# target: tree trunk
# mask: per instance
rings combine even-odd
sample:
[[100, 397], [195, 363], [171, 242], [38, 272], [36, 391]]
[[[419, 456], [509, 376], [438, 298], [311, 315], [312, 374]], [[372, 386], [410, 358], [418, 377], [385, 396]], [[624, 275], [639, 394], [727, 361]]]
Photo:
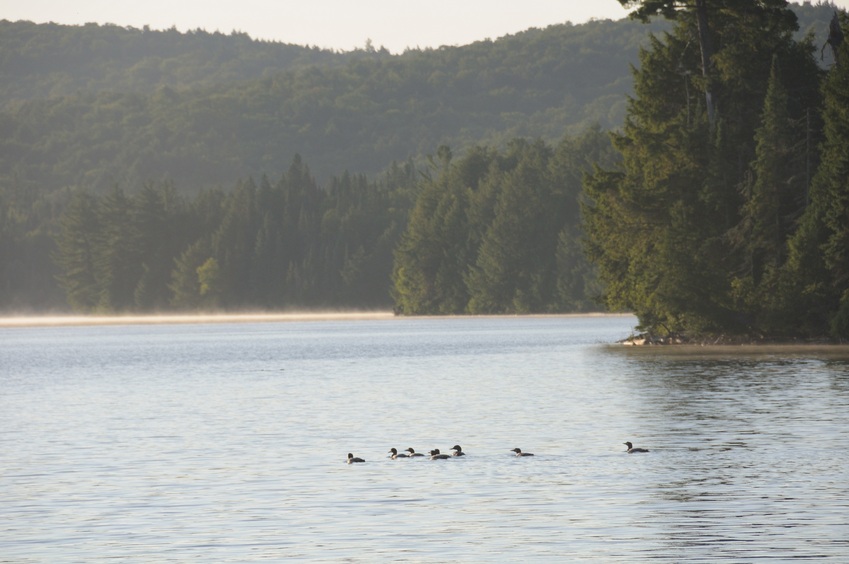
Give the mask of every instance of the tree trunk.
[[712, 88], [710, 72], [711, 62], [713, 51], [708, 22], [706, 0], [696, 0], [696, 10], [703, 76], [705, 79], [705, 93], [706, 107], [710, 126], [713, 127], [715, 122], [715, 117], [714, 102], [712, 96]]

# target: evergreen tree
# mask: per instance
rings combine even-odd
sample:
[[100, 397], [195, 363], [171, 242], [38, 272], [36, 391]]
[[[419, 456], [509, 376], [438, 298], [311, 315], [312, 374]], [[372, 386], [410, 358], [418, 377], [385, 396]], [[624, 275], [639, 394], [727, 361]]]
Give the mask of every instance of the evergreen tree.
[[148, 182], [132, 201], [132, 221], [139, 235], [140, 256], [142, 263], [142, 273], [134, 292], [134, 303], [140, 309], [149, 311], [165, 308], [170, 301], [169, 286], [174, 259], [183, 246], [187, 235], [182, 224], [186, 221], [186, 216], [184, 203], [171, 184], [155, 185]]
[[252, 293], [255, 297], [257, 305], [267, 308], [277, 307], [281, 305], [281, 296], [285, 270], [281, 250], [282, 242], [279, 216], [267, 208], [260, 208], [267, 210], [262, 213], [262, 219], [256, 237], [256, 242], [253, 255], [253, 268], [254, 280]]
[[694, 14], [697, 25], [697, 34], [700, 56], [700, 67], [704, 86], [705, 106], [711, 127], [715, 122], [715, 114], [714, 87], [712, 83], [714, 47], [713, 31], [709, 14], [709, 4], [718, 8], [722, 1], [698, 0], [691, 1], [687, 0], [618, 0], [625, 7], [637, 7], [630, 15], [645, 22], [652, 16], [661, 15], [670, 20], [677, 19], [679, 11], [687, 10]]
[[321, 221], [323, 214], [324, 194], [317, 184], [308, 167], [299, 154], [295, 156], [287, 172], [281, 181], [283, 205], [283, 220], [282, 235], [284, 243], [287, 268], [283, 293], [285, 304], [316, 305], [321, 301], [320, 283], [323, 277], [321, 272], [322, 262], [319, 248]]
[[98, 211], [99, 201], [88, 192], [81, 191], [74, 194], [60, 219], [60, 232], [57, 242], [57, 251], [54, 259], [60, 268], [59, 283], [66, 294], [68, 303], [75, 311], [90, 312], [95, 310], [100, 302], [100, 290], [95, 267], [100, 235], [100, 215]]
[[406, 314], [450, 314], [463, 313], [468, 299], [463, 278], [468, 262], [465, 213], [468, 206], [465, 189], [451, 173], [448, 159], [444, 159], [439, 176], [436, 180], [426, 180], [410, 216], [407, 228], [396, 250], [393, 276], [396, 305], [398, 312]]
[[[812, 182], [809, 205], [801, 221], [800, 228], [790, 242], [790, 251], [784, 283], [791, 288], [794, 298], [785, 301], [787, 317], [793, 316], [802, 327], [814, 335], [820, 335], [828, 331], [835, 337], [845, 339], [849, 337], [849, 245], [849, 114], [849, 63], [849, 42], [843, 41], [837, 53], [838, 63], [831, 67], [824, 83], [824, 139], [821, 155], [821, 163]], [[841, 14], [841, 25], [847, 29], [847, 18], [845, 12]]]
[[216, 307], [220, 295], [207, 291], [202, 294], [199, 271], [205, 263], [211, 259], [211, 246], [207, 241], [202, 239], [190, 245], [175, 260], [175, 265], [171, 273], [171, 279], [169, 286], [171, 293], [171, 306], [180, 309], [194, 310], [203, 309], [210, 309]]
[[[700, 37], [702, 23], [690, 4], [675, 2], [640, 2], [647, 8], [675, 16], [676, 26], [662, 41], [655, 38], [641, 56], [641, 69], [635, 72], [635, 97], [630, 104], [624, 130], [615, 141], [624, 158], [624, 173], [597, 172], [586, 186], [591, 200], [586, 207], [587, 227], [591, 240], [588, 249], [606, 284], [608, 306], [637, 312], [643, 327], [657, 332], [684, 331], [694, 332], [745, 331], [749, 321], [736, 309], [730, 282], [737, 262], [727, 234], [741, 219], [743, 201], [737, 190], [747, 171], [739, 164], [753, 161], [755, 154], [754, 133], [766, 93], [772, 56], [790, 59], [795, 67], [790, 86], [803, 106], [816, 98], [817, 73], [809, 44], [796, 44], [792, 39], [796, 19], [783, 1], [721, 1], [697, 3], [707, 8], [714, 23], [710, 28], [712, 55], [707, 62], [690, 48], [693, 37]], [[714, 116], [703, 100], [710, 98], [714, 106]], [[703, 99], [694, 96], [697, 92], [711, 93]]]
[[216, 291], [220, 292], [221, 306], [226, 307], [241, 307], [253, 303], [252, 286], [252, 276], [254, 250], [259, 223], [259, 217], [256, 205], [256, 186], [251, 178], [240, 183], [228, 199], [222, 220], [213, 237], [213, 253], [219, 278], [216, 282]]
[[799, 145], [804, 142], [804, 130], [790, 120], [788, 108], [788, 95], [780, 80], [777, 57], [773, 64], [762, 114], [762, 124], [755, 133], [756, 157], [751, 166], [751, 176], [743, 185], [746, 191], [740, 222], [732, 232], [737, 247], [742, 249], [740, 273], [733, 281], [740, 309], [750, 315], [754, 326], [766, 328], [772, 324], [762, 316], [772, 317], [777, 307], [774, 301], [778, 294], [778, 274], [786, 259], [788, 239], [795, 229], [797, 220], [805, 204], [806, 186], [804, 152], [799, 150]]
[[594, 162], [614, 163], [617, 158], [606, 135], [596, 128], [576, 138], [564, 138], [555, 151], [542, 141], [512, 140], [503, 155], [490, 148], [477, 147], [459, 160], [449, 160], [447, 150], [436, 166], [441, 168], [437, 179], [427, 176], [396, 251], [393, 277], [396, 308], [405, 314], [468, 313], [538, 313], [595, 309], [583, 291], [598, 291], [594, 270], [582, 255], [579, 204], [582, 177]]
[[558, 205], [557, 212], [563, 224], [558, 235], [555, 254], [556, 264], [558, 310], [575, 312], [597, 310], [601, 306], [597, 302], [602, 290], [595, 267], [588, 261], [584, 252], [584, 235], [580, 214], [580, 203], [583, 197], [583, 179], [598, 166], [611, 167], [619, 163], [619, 153], [614, 149], [609, 135], [596, 125], [576, 137], [565, 137], [558, 145], [552, 161], [552, 183]]
[[468, 308], [471, 313], [535, 313], [549, 311], [554, 283], [554, 250], [558, 230], [554, 224], [557, 220], [549, 172], [550, 149], [538, 142], [531, 145], [521, 144], [513, 150], [519, 154], [515, 168], [504, 176], [504, 183], [499, 193], [494, 218], [480, 246], [475, 267], [469, 274], [470, 299]]
[[133, 310], [135, 306], [135, 290], [143, 272], [142, 253], [137, 225], [133, 222], [131, 201], [120, 188], [116, 187], [102, 199], [98, 208], [100, 231], [95, 257], [95, 264], [100, 294], [99, 308], [105, 312]]

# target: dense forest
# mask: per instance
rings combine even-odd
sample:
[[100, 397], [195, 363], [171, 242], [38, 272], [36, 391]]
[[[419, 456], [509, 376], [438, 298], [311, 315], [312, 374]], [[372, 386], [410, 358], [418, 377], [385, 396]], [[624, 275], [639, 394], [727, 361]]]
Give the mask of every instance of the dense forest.
[[[598, 283], [580, 248], [578, 211], [582, 177], [595, 162], [616, 163], [609, 137], [597, 129], [554, 146], [517, 140], [503, 154], [488, 148], [475, 148], [455, 163], [447, 146], [440, 147], [438, 161], [423, 171], [409, 163], [394, 166], [376, 183], [361, 175], [344, 174], [320, 188], [298, 155], [278, 181], [246, 179], [230, 191], [208, 190], [191, 199], [178, 194], [170, 184], [149, 184], [132, 196], [117, 188], [101, 196], [85, 191], [76, 192], [61, 217], [54, 257], [59, 267], [59, 281], [73, 310], [86, 312], [161, 311], [172, 309], [209, 310], [312, 308], [391, 308], [393, 270], [399, 312], [412, 314], [482, 312], [582, 311], [599, 307], [588, 299], [587, 289]], [[479, 245], [481, 249], [480, 280], [463, 281], [464, 264]], [[534, 181], [534, 199], [527, 198], [527, 182]], [[470, 228], [476, 232], [474, 249], [468, 245]], [[517, 291], [528, 296], [523, 303], [513, 298]], [[513, 241], [514, 231], [524, 234]], [[436, 281], [427, 280], [432, 270]]]
[[342, 54], [252, 41], [241, 35], [140, 31], [107, 26], [65, 27], [3, 22], [0, 29], [4, 58], [0, 60], [0, 125], [5, 133], [0, 140], [0, 181], [23, 183], [26, 189], [84, 188], [102, 193], [116, 184], [130, 188], [151, 180], [171, 180], [180, 192], [231, 186], [250, 175], [282, 175], [295, 153], [300, 154], [321, 184], [346, 170], [371, 175], [381, 172], [391, 163], [421, 158], [445, 144], [458, 153], [478, 143], [502, 148], [515, 137], [542, 138], [551, 143], [596, 124], [608, 130], [621, 124], [631, 83], [629, 65], [637, 62], [638, 47], [646, 41], [646, 29], [635, 21], [596, 21], [582, 26], [564, 24], [464, 46], [408, 51], [396, 56], [371, 48]]
[[[585, 183], [584, 217], [590, 259], [599, 267], [608, 306], [636, 312], [643, 327], [652, 334], [743, 335], [750, 337], [849, 337], [849, 304], [847, 195], [849, 191], [849, 127], [846, 110], [849, 105], [849, 44], [844, 38], [847, 14], [835, 12], [827, 45], [820, 49], [808, 39], [795, 40], [796, 16], [781, 0], [759, 2], [727, 0], [722, 2], [698, 2], [674, 11], [675, 1], [639, 2], [638, 15], [647, 18], [663, 12], [675, 18], [675, 27], [641, 51], [641, 62], [623, 130], [614, 134], [614, 143], [623, 158], [623, 167], [598, 170]], [[836, 60], [825, 70], [818, 64], [827, 46]]]
[[[634, 311], [647, 331], [792, 333], [790, 304], [807, 316], [804, 333], [821, 335], [834, 326], [840, 298], [838, 189], [823, 180], [830, 161], [834, 178], [840, 178], [840, 127], [828, 85], [838, 74], [832, 49], [823, 50], [833, 6], [725, 0], [695, 4], [722, 7], [707, 14], [710, 27], [702, 29], [698, 12], [676, 2], [631, 2], [649, 24], [638, 19], [555, 25], [461, 47], [410, 50], [397, 56], [369, 44], [348, 54], [253, 40], [243, 34], [138, 30], [109, 26], [62, 26], [0, 21], [0, 291], [0, 309], [8, 311], [67, 310], [86, 312], [317, 308], [389, 308], [404, 314], [565, 312], [605, 308]], [[714, 51], [705, 73], [700, 42], [707, 31]]]

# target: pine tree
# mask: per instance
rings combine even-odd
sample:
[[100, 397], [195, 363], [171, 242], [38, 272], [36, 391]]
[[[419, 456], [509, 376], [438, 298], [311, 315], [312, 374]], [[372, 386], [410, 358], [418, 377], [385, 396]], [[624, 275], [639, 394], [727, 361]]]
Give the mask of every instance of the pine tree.
[[149, 183], [132, 200], [132, 221], [139, 235], [139, 242], [143, 271], [134, 291], [135, 306], [143, 310], [155, 310], [165, 308], [170, 300], [168, 287], [175, 258], [185, 243], [187, 233], [183, 224], [186, 220], [185, 204], [171, 184], [154, 185]]
[[253, 258], [257, 233], [259, 226], [259, 216], [256, 205], [256, 187], [252, 179], [240, 183], [230, 196], [225, 207], [225, 214], [220, 225], [213, 236], [213, 257], [219, 270], [220, 286], [215, 287], [220, 293], [221, 306], [226, 307], [240, 307], [253, 304], [252, 287]]
[[137, 225], [133, 222], [131, 201], [120, 188], [116, 187], [103, 198], [98, 208], [100, 231], [95, 257], [95, 265], [100, 293], [99, 309], [106, 312], [117, 312], [135, 309], [135, 291], [144, 270], [142, 262], [142, 250]]
[[[655, 38], [641, 55], [641, 68], [635, 72], [635, 97], [630, 103], [623, 133], [616, 138], [616, 146], [624, 155], [624, 173], [598, 171], [586, 185], [590, 200], [585, 207], [590, 256], [598, 263], [605, 286], [608, 306], [633, 310], [645, 328], [657, 332], [684, 331], [694, 332], [745, 331], [749, 322], [736, 310], [731, 282], [736, 253], [729, 245], [728, 231], [739, 223], [743, 201], [737, 190], [747, 171], [740, 163], [751, 163], [755, 155], [754, 133], [766, 93], [771, 61], [774, 54], [793, 62], [792, 87], [802, 107], [815, 97], [817, 74], [810, 47], [792, 42], [796, 18], [781, 0], [762, 2], [743, 0], [689, 3], [657, 0], [638, 3], [651, 15], [661, 13], [675, 18], [677, 24], [663, 40]], [[703, 38], [700, 8], [705, 7], [712, 23], [709, 29], [712, 55], [707, 59], [690, 47], [695, 37]]]
[[[849, 42], [845, 41], [839, 46], [837, 62], [829, 71], [824, 84], [824, 140], [820, 165], [811, 186], [811, 202], [802, 220], [800, 229], [791, 242], [788, 264], [788, 284], [798, 291], [799, 298], [789, 304], [789, 313], [795, 312], [810, 331], [819, 334], [829, 331], [835, 337], [843, 339], [849, 338], [849, 112]], [[844, 11], [841, 16], [842, 28], [847, 29], [847, 17]]]
[[494, 218], [481, 243], [476, 262], [468, 277], [470, 297], [468, 308], [471, 313], [536, 313], [548, 311], [552, 304], [555, 275], [554, 259], [557, 229], [555, 222], [559, 220], [554, 203], [549, 167], [552, 152], [541, 143], [514, 145], [517, 162], [513, 170], [504, 175], [496, 206]]
[[406, 314], [463, 313], [468, 299], [463, 278], [468, 264], [466, 211], [468, 207], [465, 189], [454, 180], [446, 163], [438, 179], [426, 181], [410, 215], [407, 228], [396, 249], [393, 271], [394, 289], [397, 311]]
[[736, 239], [735, 244], [741, 251], [740, 275], [734, 281], [740, 309], [752, 317], [751, 322], [754, 327], [765, 328], [770, 324], [763, 316], [772, 317], [777, 306], [773, 301], [778, 292], [778, 274], [786, 259], [788, 239], [795, 229], [796, 221], [804, 206], [806, 189], [804, 152], [799, 150], [800, 143], [804, 142], [804, 130], [791, 121], [788, 110], [788, 96], [779, 76], [779, 63], [776, 56], [773, 63], [762, 114], [761, 125], [755, 133], [756, 156], [751, 166], [751, 178], [743, 185], [746, 191], [740, 224], [731, 232]]
[[57, 250], [54, 259], [60, 269], [59, 282], [66, 294], [68, 303], [75, 311], [84, 312], [94, 311], [100, 302], [100, 288], [98, 283], [95, 265], [100, 233], [100, 216], [98, 212], [99, 200], [87, 192], [81, 191], [74, 194], [60, 219], [60, 233], [57, 240]]

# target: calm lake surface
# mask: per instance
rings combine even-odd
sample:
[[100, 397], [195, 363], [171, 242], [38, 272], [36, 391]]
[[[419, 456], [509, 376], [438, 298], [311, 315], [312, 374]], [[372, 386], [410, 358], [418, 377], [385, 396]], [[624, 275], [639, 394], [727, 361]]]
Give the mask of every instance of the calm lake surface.
[[[402, 319], [303, 322], [0, 328], [0, 562], [90, 562], [110, 559], [133, 562], [328, 560], [365, 561], [643, 561], [698, 562], [808, 559], [849, 562], [849, 355], [821, 351], [677, 351], [609, 345], [631, 333], [633, 317], [520, 318]], [[388, 448], [449, 451], [458, 442], [468, 455], [445, 461], [388, 459]], [[625, 454], [625, 440], [652, 451], [646, 454]], [[344, 464], [347, 452], [366, 459], [365, 464]], [[513, 447], [537, 454], [516, 459]]]

